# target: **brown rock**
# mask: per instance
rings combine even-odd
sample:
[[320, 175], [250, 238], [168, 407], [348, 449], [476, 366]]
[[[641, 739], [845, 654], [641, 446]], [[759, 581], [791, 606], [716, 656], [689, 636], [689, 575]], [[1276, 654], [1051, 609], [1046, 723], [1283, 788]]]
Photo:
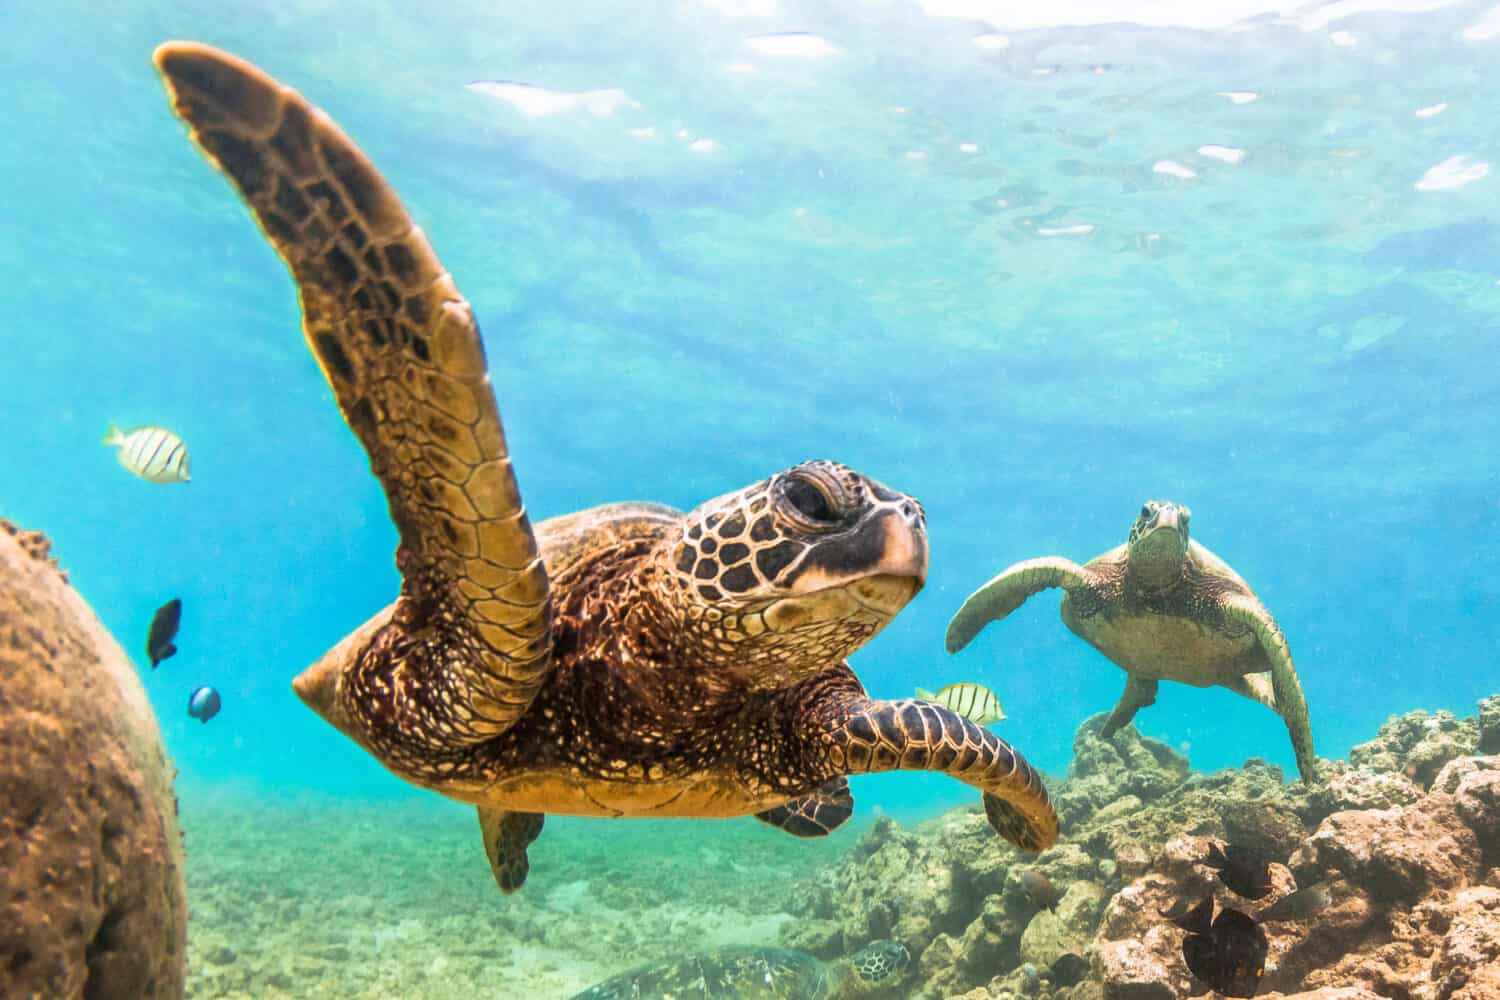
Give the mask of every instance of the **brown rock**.
[[1375, 739], [1351, 749], [1350, 760], [1355, 766], [1377, 771], [1402, 773], [1424, 788], [1429, 786], [1444, 764], [1455, 758], [1476, 753], [1480, 735], [1478, 719], [1456, 718], [1451, 712], [1441, 711], [1433, 713], [1419, 710], [1390, 718], [1381, 728]]
[[181, 848], [171, 776], [154, 715], [133, 666], [84, 601], [64, 581], [37, 535], [0, 530], [0, 996], [142, 1000], [184, 995], [186, 910]]
[[1337, 869], [1381, 906], [1414, 901], [1436, 888], [1458, 888], [1477, 880], [1484, 867], [1477, 838], [1458, 813], [1453, 796], [1430, 794], [1418, 804], [1398, 809], [1346, 811], [1330, 815], [1291, 859], [1299, 881], [1310, 884]]
[[1491, 755], [1500, 754], [1500, 695], [1493, 695], [1480, 700], [1478, 704], [1478, 726], [1479, 732], [1478, 753]]
[[1261, 1000], [1383, 1000], [1381, 995], [1363, 987], [1330, 987], [1308, 991], [1289, 994], [1277, 993], [1260, 994]]
[[1433, 977], [1439, 981], [1440, 996], [1450, 996], [1462, 988], [1470, 986], [1479, 970], [1496, 967], [1500, 962], [1500, 891], [1489, 887], [1477, 887], [1458, 892], [1447, 909], [1453, 919], [1444, 938], [1442, 950], [1433, 970]]
[[1439, 775], [1433, 789], [1451, 792], [1459, 815], [1475, 832], [1490, 863], [1500, 862], [1500, 756], [1461, 758], [1447, 765]]
[[1477, 969], [1464, 985], [1449, 995], [1445, 1000], [1500, 1000], [1500, 963], [1492, 963], [1482, 968]]

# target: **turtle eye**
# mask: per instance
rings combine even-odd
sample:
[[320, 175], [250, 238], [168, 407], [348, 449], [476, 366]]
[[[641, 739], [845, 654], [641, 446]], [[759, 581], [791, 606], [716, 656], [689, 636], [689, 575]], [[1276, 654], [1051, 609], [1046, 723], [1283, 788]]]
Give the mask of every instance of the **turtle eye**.
[[783, 489], [783, 495], [791, 507], [798, 513], [814, 522], [821, 523], [831, 523], [837, 520], [837, 516], [828, 497], [815, 483], [801, 476], [790, 476], [786, 479]]
[[1148, 504], [1143, 506], [1140, 513], [1140, 517], [1144, 519], [1150, 517], [1153, 512], [1152, 506]]

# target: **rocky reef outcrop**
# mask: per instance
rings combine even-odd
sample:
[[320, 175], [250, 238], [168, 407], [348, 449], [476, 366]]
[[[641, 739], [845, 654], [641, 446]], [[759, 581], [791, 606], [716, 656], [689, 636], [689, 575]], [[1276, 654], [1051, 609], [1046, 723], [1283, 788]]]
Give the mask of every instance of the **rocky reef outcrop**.
[[186, 913], [182, 850], [171, 783], [173, 772], [162, 746], [155, 717], [133, 666], [82, 598], [67, 583], [44, 537], [0, 520], [0, 996], [140, 1000], [184, 995]]
[[[1178, 752], [1127, 727], [1106, 741], [1098, 735], [1104, 716], [1091, 717], [1078, 731], [1067, 777], [1051, 787], [1064, 828], [1061, 842], [1033, 859], [994, 838], [978, 808], [961, 808], [907, 830], [889, 819], [878, 820], [838, 865], [795, 891], [786, 943], [832, 958], [878, 936], [899, 939], [915, 958], [904, 996], [926, 1000], [986, 1000], [1024, 996], [1065, 1000], [1168, 1000], [1211, 993], [1188, 973], [1182, 954], [1183, 932], [1161, 915], [1175, 904], [1215, 896], [1217, 908], [1233, 907], [1256, 917], [1299, 887], [1325, 886], [1331, 899], [1326, 907], [1301, 919], [1264, 922], [1269, 951], [1257, 995], [1352, 1000], [1500, 1000], [1500, 740], [1500, 696], [1483, 700], [1474, 718], [1419, 711], [1392, 718], [1346, 761], [1322, 761], [1323, 784], [1286, 784], [1280, 768], [1254, 758], [1237, 769], [1195, 775]], [[1271, 858], [1272, 894], [1254, 902], [1237, 896], [1203, 862], [1211, 842], [1232, 843]], [[1060, 894], [1054, 911], [1037, 906], [1021, 885], [1027, 870], [1044, 874]]]

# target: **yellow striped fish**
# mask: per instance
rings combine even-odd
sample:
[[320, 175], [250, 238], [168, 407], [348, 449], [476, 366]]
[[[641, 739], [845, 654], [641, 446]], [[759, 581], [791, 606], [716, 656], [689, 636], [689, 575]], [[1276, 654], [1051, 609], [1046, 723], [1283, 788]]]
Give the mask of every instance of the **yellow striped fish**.
[[979, 725], [988, 725], [1006, 718], [997, 696], [988, 688], [977, 683], [961, 682], [947, 685], [935, 693], [917, 687], [915, 694], [917, 698], [937, 703], [969, 719]]
[[174, 433], [161, 427], [145, 426], [123, 432], [112, 422], [103, 441], [105, 445], [119, 448], [118, 457], [121, 465], [136, 476], [154, 484], [185, 483], [190, 481], [188, 452], [184, 442]]

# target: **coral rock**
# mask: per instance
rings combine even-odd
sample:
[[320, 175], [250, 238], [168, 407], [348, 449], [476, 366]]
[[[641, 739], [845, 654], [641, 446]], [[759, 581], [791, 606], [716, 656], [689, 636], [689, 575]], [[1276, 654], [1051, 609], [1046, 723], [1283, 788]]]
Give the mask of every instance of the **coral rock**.
[[1431, 795], [1418, 804], [1401, 809], [1346, 811], [1329, 816], [1291, 861], [1300, 881], [1324, 877], [1337, 869], [1383, 906], [1415, 901], [1434, 889], [1463, 887], [1483, 869], [1479, 845], [1475, 833], [1463, 821], [1451, 796]]
[[64, 583], [46, 549], [30, 533], [0, 530], [0, 831], [0, 995], [135, 1000], [181, 996], [184, 990], [186, 913], [181, 844], [171, 786], [172, 770], [161, 745], [157, 722], [132, 664], [80, 596]]
[[1434, 713], [1419, 710], [1390, 718], [1381, 728], [1374, 740], [1353, 747], [1349, 759], [1355, 766], [1377, 771], [1402, 773], [1423, 787], [1428, 787], [1444, 765], [1455, 758], [1478, 753], [1479, 733], [1478, 721], [1470, 718], [1458, 719], [1451, 712], [1441, 711]]
[[1500, 890], [1482, 886], [1458, 892], [1450, 905], [1452, 921], [1444, 939], [1440, 956], [1433, 970], [1433, 977], [1438, 980], [1441, 995], [1450, 996], [1459, 989], [1471, 985], [1478, 971], [1488, 968], [1493, 971], [1500, 967]]
[[1493, 695], [1481, 700], [1478, 704], [1479, 712], [1477, 722], [1479, 732], [1478, 753], [1489, 755], [1500, 754], [1500, 695]]

